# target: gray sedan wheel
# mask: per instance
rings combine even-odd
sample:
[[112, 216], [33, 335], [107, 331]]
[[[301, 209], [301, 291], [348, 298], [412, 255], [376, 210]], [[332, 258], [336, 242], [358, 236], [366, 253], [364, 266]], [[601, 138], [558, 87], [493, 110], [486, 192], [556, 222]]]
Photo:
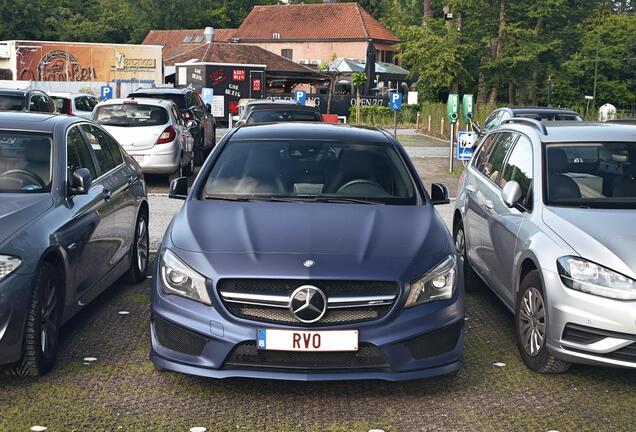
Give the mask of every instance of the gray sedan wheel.
[[466, 291], [477, 291], [481, 289], [483, 283], [478, 275], [477, 275], [468, 261], [466, 246], [465, 232], [462, 221], [458, 221], [455, 225], [454, 230], [454, 239], [456, 251], [463, 265], [465, 286]]

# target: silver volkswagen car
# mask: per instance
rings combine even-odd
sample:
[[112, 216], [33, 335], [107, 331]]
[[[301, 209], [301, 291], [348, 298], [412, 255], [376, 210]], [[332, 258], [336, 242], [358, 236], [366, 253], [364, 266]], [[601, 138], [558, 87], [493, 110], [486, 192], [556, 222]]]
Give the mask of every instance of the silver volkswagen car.
[[571, 362], [632, 368], [636, 368], [636, 201], [636, 127], [631, 126], [572, 122], [539, 122], [535, 120], [514, 118], [506, 121], [484, 138], [461, 178], [454, 217], [454, 238], [459, 255], [463, 258], [467, 288], [478, 287], [482, 279], [515, 315], [517, 344], [523, 361], [532, 370], [544, 373], [557, 373], [567, 370]]

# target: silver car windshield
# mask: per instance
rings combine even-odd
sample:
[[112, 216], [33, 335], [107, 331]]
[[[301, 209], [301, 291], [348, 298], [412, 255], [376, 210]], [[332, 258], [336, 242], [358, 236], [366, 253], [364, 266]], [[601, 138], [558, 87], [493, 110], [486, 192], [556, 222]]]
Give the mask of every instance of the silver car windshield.
[[0, 193], [46, 192], [50, 190], [51, 180], [52, 141], [50, 136], [41, 134], [6, 131], [0, 131]]
[[133, 101], [120, 104], [111, 104], [98, 107], [96, 113], [95, 120], [101, 124], [111, 126], [129, 127], [148, 126], [156, 126], [163, 125], [168, 123], [168, 115], [167, 110], [160, 106], [139, 104]]
[[636, 142], [609, 142], [605, 143], [571, 143], [551, 144], [545, 145], [545, 155], [544, 174], [546, 181], [545, 201], [547, 205], [606, 208], [636, 208]]
[[289, 201], [295, 200], [368, 203], [373, 204], [413, 204], [417, 202], [416, 189], [405, 165], [394, 148], [390, 145], [311, 141], [280, 141], [276, 140], [256, 142], [251, 141], [233, 140], [228, 143], [219, 156], [210, 173], [202, 198], [219, 199]]

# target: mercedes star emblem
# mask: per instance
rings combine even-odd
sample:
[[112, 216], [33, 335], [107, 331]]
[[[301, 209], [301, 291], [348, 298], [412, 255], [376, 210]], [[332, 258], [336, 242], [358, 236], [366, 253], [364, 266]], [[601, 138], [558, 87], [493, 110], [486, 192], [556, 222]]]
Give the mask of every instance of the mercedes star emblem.
[[321, 319], [327, 311], [327, 300], [325, 294], [317, 287], [310, 285], [305, 285], [298, 288], [292, 293], [289, 308], [293, 315], [300, 321], [304, 323], [313, 323]]
[[315, 265], [315, 261], [308, 259], [303, 262], [303, 264], [306, 268], [310, 268], [314, 266]]

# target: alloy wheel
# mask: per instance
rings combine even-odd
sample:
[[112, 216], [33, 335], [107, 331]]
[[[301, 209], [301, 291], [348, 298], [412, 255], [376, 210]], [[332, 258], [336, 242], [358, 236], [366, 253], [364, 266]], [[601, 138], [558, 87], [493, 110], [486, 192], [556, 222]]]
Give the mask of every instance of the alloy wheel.
[[525, 351], [528, 355], [533, 357], [537, 356], [543, 347], [545, 342], [546, 327], [545, 308], [541, 292], [536, 287], [530, 287], [525, 292], [522, 298], [519, 313], [519, 330], [522, 343]]
[[147, 232], [147, 226], [145, 218], [140, 218], [137, 230], [137, 259], [138, 269], [143, 272], [146, 267], [148, 258], [148, 248], [149, 244]]
[[49, 357], [51, 353], [55, 351], [55, 346], [57, 342], [57, 310], [58, 306], [57, 291], [55, 282], [53, 279], [49, 279], [46, 284], [43, 295], [43, 300], [41, 310], [41, 330], [40, 341], [42, 354], [46, 357]]
[[465, 256], [465, 238], [464, 233], [462, 228], [459, 228], [456, 233], [455, 238], [455, 244], [456, 250], [459, 256], [462, 258]]

